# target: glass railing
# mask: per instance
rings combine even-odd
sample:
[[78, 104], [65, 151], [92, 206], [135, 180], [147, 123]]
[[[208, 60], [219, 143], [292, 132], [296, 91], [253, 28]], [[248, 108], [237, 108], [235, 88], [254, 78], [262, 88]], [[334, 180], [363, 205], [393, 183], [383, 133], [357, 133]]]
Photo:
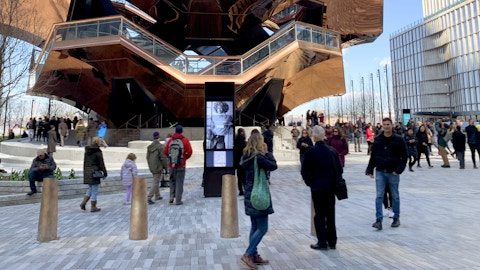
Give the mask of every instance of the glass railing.
[[289, 25], [275, 34], [266, 41], [262, 43], [243, 55], [239, 56], [211, 56], [187, 55], [169, 45], [164, 41], [142, 29], [126, 19], [120, 16], [116, 16], [95, 21], [90, 21], [67, 23], [56, 25], [54, 37], [56, 41], [71, 40], [109, 36], [121, 36], [135, 44], [144, 50], [157, 57], [161, 63], [172, 67], [185, 74], [192, 75], [206, 75], [239, 76], [261, 63], [286, 46], [296, 41], [300, 41], [312, 43], [322, 46], [326, 49], [340, 52], [340, 38], [339, 34], [317, 26], [296, 22]]

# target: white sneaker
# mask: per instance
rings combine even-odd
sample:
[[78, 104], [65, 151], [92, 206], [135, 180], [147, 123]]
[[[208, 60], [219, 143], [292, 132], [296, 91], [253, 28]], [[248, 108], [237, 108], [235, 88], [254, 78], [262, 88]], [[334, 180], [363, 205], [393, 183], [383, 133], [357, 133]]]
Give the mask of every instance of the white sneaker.
[[394, 212], [390, 209], [389, 208], [389, 213], [388, 217], [391, 218], [395, 217], [394, 216]]
[[383, 216], [385, 217], [389, 217], [390, 215], [390, 209], [389, 208], [385, 208], [383, 212]]

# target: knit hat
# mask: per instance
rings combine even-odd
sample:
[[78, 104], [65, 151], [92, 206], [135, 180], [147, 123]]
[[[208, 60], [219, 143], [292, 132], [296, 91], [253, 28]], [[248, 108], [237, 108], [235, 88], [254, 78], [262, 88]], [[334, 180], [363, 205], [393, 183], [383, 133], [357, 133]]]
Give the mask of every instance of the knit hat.
[[45, 154], [45, 150], [41, 149], [38, 149], [37, 152], [37, 156], [44, 155]]
[[175, 129], [175, 132], [180, 134], [183, 133], [183, 129], [182, 125], [177, 125]]
[[159, 132], [154, 132], [153, 134], [153, 138], [156, 139], [160, 138]]

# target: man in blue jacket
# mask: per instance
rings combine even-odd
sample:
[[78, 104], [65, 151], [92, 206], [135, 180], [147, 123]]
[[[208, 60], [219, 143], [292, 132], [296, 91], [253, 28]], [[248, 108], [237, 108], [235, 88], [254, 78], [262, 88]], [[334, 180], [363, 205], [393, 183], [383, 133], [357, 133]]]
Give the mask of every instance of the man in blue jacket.
[[404, 139], [400, 136], [393, 133], [393, 125], [391, 118], [383, 118], [383, 128], [384, 132], [375, 138], [372, 148], [369, 162], [365, 174], [374, 179], [374, 169], [376, 169], [375, 175], [376, 187], [376, 220], [372, 227], [382, 230], [382, 219], [383, 217], [382, 206], [386, 184], [388, 184], [390, 188], [392, 199], [392, 205], [394, 214], [392, 227], [396, 227], [400, 226], [400, 204], [399, 189], [400, 174], [405, 170], [407, 161], [407, 148]]

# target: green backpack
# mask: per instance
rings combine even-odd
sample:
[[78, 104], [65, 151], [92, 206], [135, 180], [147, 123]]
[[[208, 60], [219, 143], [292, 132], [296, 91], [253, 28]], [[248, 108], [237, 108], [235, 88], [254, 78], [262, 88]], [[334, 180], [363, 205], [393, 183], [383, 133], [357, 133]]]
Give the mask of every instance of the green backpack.
[[250, 200], [253, 207], [258, 210], [267, 210], [270, 205], [270, 192], [265, 170], [263, 168], [259, 168], [257, 162], [257, 156], [254, 159], [254, 183], [252, 191]]

